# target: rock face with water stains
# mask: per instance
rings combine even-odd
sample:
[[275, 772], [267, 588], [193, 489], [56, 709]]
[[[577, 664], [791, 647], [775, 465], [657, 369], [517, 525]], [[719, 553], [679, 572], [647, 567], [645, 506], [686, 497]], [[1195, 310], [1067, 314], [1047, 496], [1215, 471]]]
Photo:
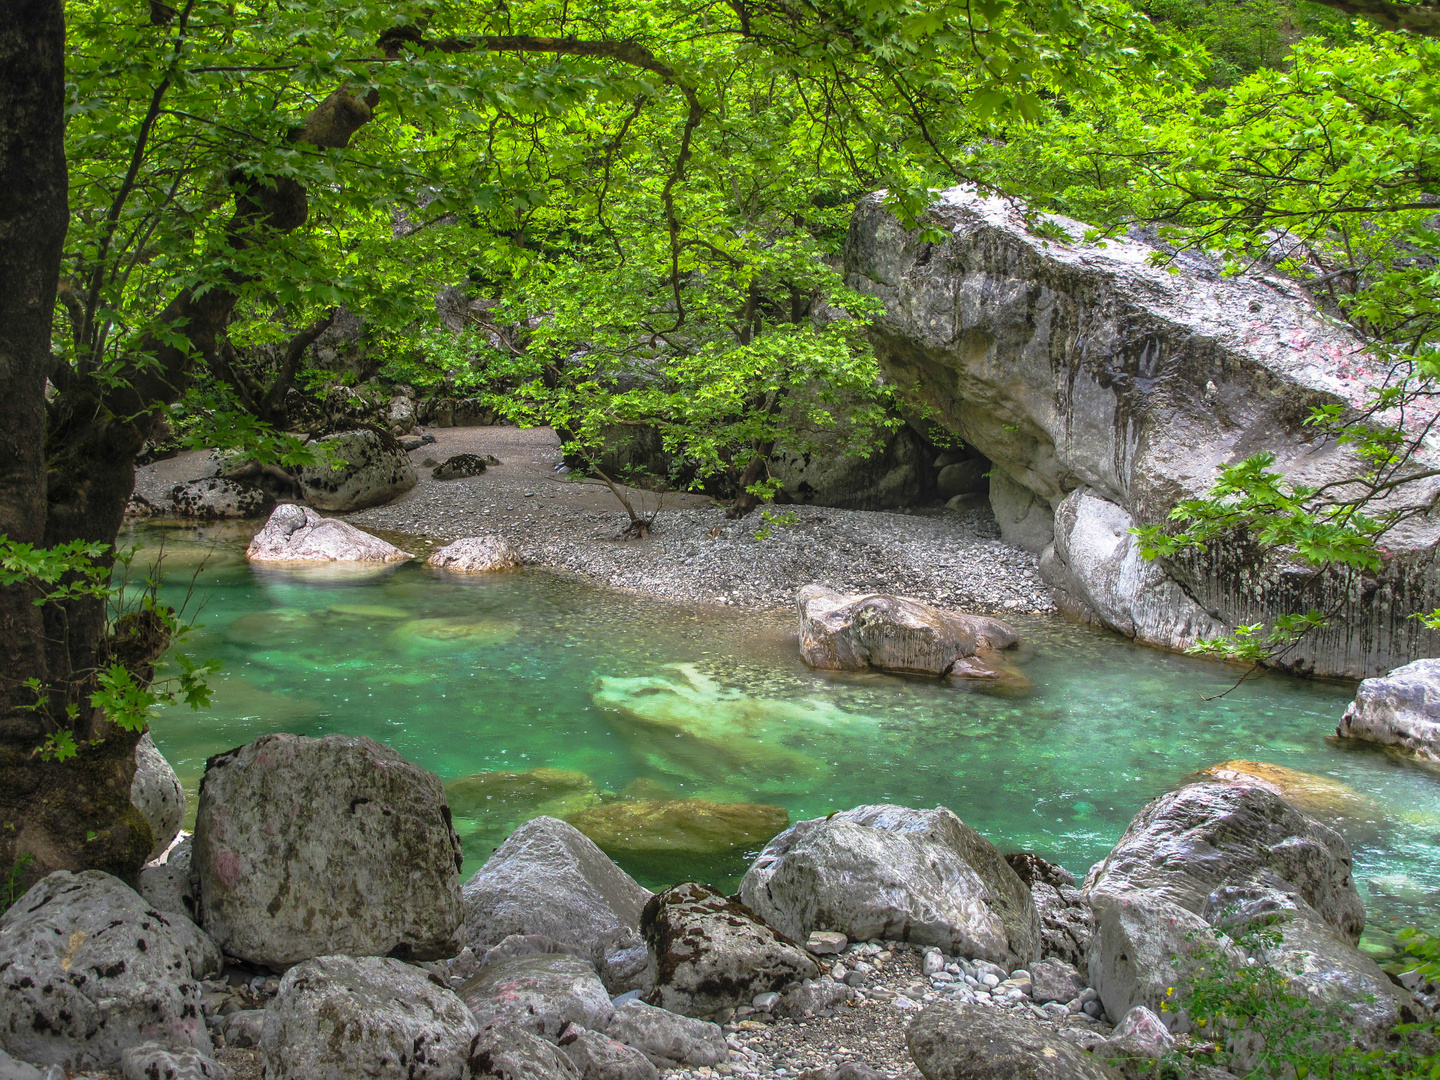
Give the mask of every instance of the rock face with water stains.
[[477, 573], [487, 573], [515, 569], [522, 565], [522, 558], [518, 550], [504, 538], [494, 535], [461, 538], [434, 551], [425, 562], [427, 566], [454, 572]]
[[1440, 659], [1420, 659], [1397, 668], [1382, 677], [1365, 679], [1337, 727], [1337, 736], [1377, 743], [1423, 761], [1440, 763]]
[[982, 958], [1014, 968], [1040, 957], [1041, 937], [1039, 920], [1029, 889], [992, 845], [947, 809], [919, 810], [877, 804], [797, 823], [770, 843], [743, 877], [739, 897], [762, 918], [785, 934], [802, 940], [814, 929], [838, 930], [854, 941], [878, 937], [936, 946], [948, 953]]
[[631, 962], [644, 946], [639, 930], [641, 914], [651, 895], [572, 825], [549, 817], [538, 817], [520, 826], [463, 887], [464, 928], [466, 943], [479, 954], [513, 935], [542, 935], [562, 944], [596, 965], [614, 992], [631, 988], [620, 981], [633, 975]]
[[391, 435], [367, 428], [337, 433], [318, 440], [321, 447], [339, 459], [339, 465], [322, 462], [293, 470], [308, 504], [322, 510], [347, 512], [387, 503], [413, 488], [417, 482], [417, 474], [405, 451]]
[[[1354, 948], [1364, 925], [1364, 909], [1353, 880], [1350, 848], [1338, 833], [1296, 809], [1264, 783], [1199, 782], [1160, 797], [1142, 809], [1108, 857], [1091, 870], [1085, 890], [1098, 924], [1089, 955], [1089, 977], [1110, 1016], [1121, 1016], [1140, 1004], [1162, 1014], [1179, 1030], [1187, 1023], [1183, 1014], [1159, 1009], [1169, 989], [1185, 979], [1193, 951], [1207, 943], [1240, 964], [1245, 960], [1236, 946], [1217, 942], [1211, 928], [1223, 920], [1230, 903], [1285, 915], [1294, 943], [1281, 946], [1266, 962], [1299, 955], [1305, 947], [1315, 947], [1321, 968], [1293, 975], [1299, 987], [1335, 999], [1367, 982], [1359, 973], [1375, 967]], [[1398, 1017], [1396, 1000], [1387, 997], [1382, 1009], [1392, 1022]]]
[[56, 871], [38, 882], [0, 917], [0, 1048], [24, 1061], [62, 1065], [66, 1070], [119, 1069], [122, 1050], [146, 1041], [211, 1053], [211, 1042], [200, 1008], [201, 988], [197, 980], [219, 972], [221, 958], [213, 943], [183, 917], [154, 912], [139, 894], [111, 875], [92, 870], [79, 873]]
[[689, 1016], [706, 1016], [720, 1009], [748, 1004], [757, 993], [782, 990], [786, 984], [818, 976], [818, 966], [805, 950], [761, 921], [750, 911], [707, 886], [686, 881], [652, 897], [642, 916], [642, 931], [654, 962], [655, 984], [647, 1003]]
[[469, 1051], [480, 1027], [454, 991], [438, 986], [422, 971], [395, 959], [377, 956], [325, 956], [306, 961], [290, 969], [281, 980], [277, 995], [265, 1011], [261, 1048], [268, 1080], [354, 1080], [359, 1077], [401, 1076], [418, 1080], [463, 1080]]
[[174, 769], [156, 747], [149, 731], [145, 731], [137, 743], [135, 752], [136, 768], [131, 788], [131, 801], [141, 812], [151, 827], [152, 837], [152, 848], [149, 859], [157, 858], [177, 836], [185, 814], [185, 794]]
[[286, 504], [276, 508], [261, 531], [254, 537], [246, 551], [246, 559], [257, 562], [294, 563], [367, 562], [382, 563], [404, 561], [413, 555], [337, 519], [323, 518], [311, 509], [292, 504]]
[[193, 857], [199, 877], [204, 924], [229, 955], [280, 969], [313, 957], [335, 954], [393, 956], [417, 960], [445, 959], [461, 951], [460, 844], [452, 828], [443, 786], [437, 776], [408, 762], [393, 750], [369, 739], [333, 735], [318, 739], [281, 734], [264, 736], [247, 745], [210, 759], [201, 785]]
[[[1339, 609], [1326, 630], [1306, 636], [1284, 662], [1320, 674], [1366, 677], [1437, 651], [1440, 638], [1407, 615], [1440, 606], [1440, 576], [1434, 573], [1440, 522], [1418, 518], [1385, 540], [1395, 556], [1375, 578], [1354, 581], [1295, 574], [1244, 544], [1224, 544], [1207, 555], [1144, 565], [1126, 528], [1163, 523], [1176, 502], [1208, 491], [1221, 466], [1267, 451], [1291, 480], [1316, 486], [1357, 470], [1350, 450], [1317, 441], [1305, 421], [1317, 404], [1357, 405], [1385, 375], [1353, 333], [1324, 318], [1299, 288], [1283, 279], [1226, 278], [1205, 257], [1182, 258], [1163, 269], [1150, 263], [1154, 248], [1127, 240], [1083, 241], [1085, 224], [1049, 216], [1071, 239], [1035, 235], [1015, 205], [958, 187], [942, 193], [927, 222], [949, 234], [938, 244], [903, 226], [878, 196], [859, 202], [844, 249], [846, 284], [881, 301], [885, 311], [869, 327], [878, 357], [889, 378], [932, 406], [931, 419], [992, 461], [991, 494], [1005, 539], [1046, 555], [1046, 571], [1067, 607], [1141, 641], [1185, 645], [1213, 620], [1229, 626], [1269, 621], [1278, 612]], [[1397, 501], [1423, 503], [1440, 482], [1432, 477]]]
[[998, 620], [943, 611], [918, 601], [882, 594], [843, 594], [816, 584], [805, 585], [797, 595], [801, 656], [810, 667], [832, 670], [877, 670], [957, 677], [992, 678], [1001, 675], [998, 653], [1019, 643], [1018, 635]]

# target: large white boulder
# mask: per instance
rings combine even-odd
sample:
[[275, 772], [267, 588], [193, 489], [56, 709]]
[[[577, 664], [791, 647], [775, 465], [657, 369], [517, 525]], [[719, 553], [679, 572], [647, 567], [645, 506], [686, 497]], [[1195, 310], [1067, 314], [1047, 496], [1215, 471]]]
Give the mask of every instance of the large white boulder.
[[641, 914], [651, 895], [575, 827], [552, 817], [537, 817], [519, 826], [462, 888], [465, 941], [478, 955], [512, 935], [541, 935], [557, 942], [593, 963], [614, 993], [631, 988], [636, 968], [644, 967], [644, 943], [639, 931]]
[[425, 972], [390, 957], [322, 956], [292, 967], [281, 980], [278, 992], [265, 1011], [261, 1048], [267, 1080], [354, 1080], [361, 1077], [406, 1077], [415, 1080], [465, 1080], [471, 1044], [480, 1027], [455, 992], [437, 985]]
[[324, 462], [294, 469], [306, 502], [318, 509], [341, 512], [353, 511], [387, 503], [413, 488], [417, 482], [417, 473], [407, 454], [393, 436], [369, 428], [335, 433], [317, 441], [320, 446], [343, 462], [335, 466]]
[[451, 958], [462, 949], [459, 868], [463, 860], [440, 779], [371, 739], [332, 735], [317, 739], [277, 733], [210, 759], [201, 787], [192, 859], [199, 876], [204, 924], [228, 955], [279, 969], [324, 954], [386, 955], [416, 960]]
[[200, 1008], [200, 980], [218, 973], [222, 959], [213, 942], [181, 916], [157, 913], [125, 883], [98, 870], [79, 872], [55, 871], [33, 886], [0, 917], [0, 1048], [22, 1060], [44, 1065], [57, 1064], [71, 1071], [120, 1068], [124, 1049], [148, 1041], [210, 1054], [212, 1044]]
[[1337, 727], [1337, 736], [1377, 743], [1425, 761], [1440, 762], [1440, 659], [1420, 659], [1397, 668], [1385, 675], [1364, 680]]
[[868, 668], [942, 676], [991, 677], [999, 674], [996, 653], [1019, 643], [1018, 635], [997, 619], [942, 611], [919, 601], [882, 594], [843, 594], [813, 583], [802, 587], [797, 595], [801, 656], [810, 667], [833, 670], [863, 670]]
[[837, 930], [854, 941], [878, 937], [936, 946], [949, 953], [981, 958], [1015, 968], [1040, 957], [1041, 929], [1030, 891], [995, 847], [947, 809], [916, 810], [892, 805], [872, 805], [794, 824], [764, 849], [741, 881], [740, 899], [768, 923], [793, 938], [803, 941], [812, 930]]
[[247, 559], [258, 562], [289, 563], [372, 562], [384, 563], [403, 561], [414, 556], [337, 518], [323, 518], [311, 509], [286, 503], [276, 508], [261, 531], [255, 535], [246, 552]]
[[522, 565], [522, 558], [518, 550], [502, 537], [495, 535], [485, 535], [459, 539], [433, 552], [426, 560], [426, 566], [455, 572], [478, 573], [493, 572], [514, 569]]
[[149, 731], [145, 731], [137, 743], [135, 753], [136, 769], [131, 788], [131, 801], [150, 824], [152, 835], [152, 848], [149, 859], [156, 859], [169, 847], [179, 832], [185, 814], [185, 793], [173, 768], [156, 747]]

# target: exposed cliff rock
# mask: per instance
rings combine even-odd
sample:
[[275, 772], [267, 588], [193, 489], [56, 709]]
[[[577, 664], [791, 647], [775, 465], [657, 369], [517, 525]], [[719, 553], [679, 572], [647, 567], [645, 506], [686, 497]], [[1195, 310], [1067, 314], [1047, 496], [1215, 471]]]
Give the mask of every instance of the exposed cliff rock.
[[[1162, 522], [1178, 500], [1207, 491], [1219, 468], [1265, 450], [1291, 478], [1315, 485], [1350, 473], [1353, 457], [1303, 425], [1313, 406], [1334, 402], [1358, 405], [1374, 372], [1353, 334], [1324, 320], [1297, 289], [1278, 279], [1224, 279], [1198, 264], [1171, 272], [1148, 264], [1152, 249], [1131, 242], [1081, 243], [1081, 223], [1052, 217], [1074, 240], [1069, 243], [1035, 237], [1011, 204], [958, 187], [944, 193], [931, 219], [952, 234], [936, 245], [903, 228], [875, 197], [860, 204], [845, 246], [847, 283], [882, 300], [886, 311], [872, 329], [878, 353], [895, 384], [916, 387], [938, 422], [993, 461], [992, 496], [1005, 538], [1045, 555], [1047, 576], [1069, 606], [1135, 639], [1176, 648], [1220, 625], [1252, 624], [1285, 610], [1340, 608], [1329, 629], [1311, 635], [1284, 658], [1286, 666], [1319, 674], [1369, 676], [1433, 651], [1440, 640], [1407, 615], [1440, 605], [1434, 546], [1440, 523], [1425, 519], [1386, 536], [1394, 557], [1377, 576], [1321, 579], [1263, 559], [1243, 544], [1226, 544], [1206, 557], [1163, 566], [1140, 565], [1126, 528]], [[1047, 539], [1047, 516], [1070, 517]]]

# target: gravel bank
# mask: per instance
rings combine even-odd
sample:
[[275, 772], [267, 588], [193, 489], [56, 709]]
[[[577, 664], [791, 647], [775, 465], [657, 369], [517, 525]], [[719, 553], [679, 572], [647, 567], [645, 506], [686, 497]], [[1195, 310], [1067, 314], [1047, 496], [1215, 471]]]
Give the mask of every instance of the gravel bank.
[[[437, 429], [435, 442], [411, 453], [421, 478], [415, 489], [388, 505], [346, 515], [357, 526], [415, 536], [437, 543], [493, 531], [519, 547], [528, 563], [578, 575], [604, 585], [682, 601], [768, 607], [790, 606], [799, 585], [814, 581], [842, 591], [888, 591], [974, 612], [1051, 612], [1055, 609], [1031, 554], [1003, 544], [988, 508], [960, 511], [869, 512], [810, 507], [775, 508], [789, 523], [768, 526], [758, 512], [739, 522], [726, 521], [723, 510], [698, 495], [630, 492], [646, 509], [662, 506], [649, 537], [635, 542], [615, 539], [628, 520], [608, 490], [594, 481], [577, 482], [556, 471], [562, 464], [557, 438], [550, 429], [496, 428]], [[435, 482], [423, 460], [443, 461], [457, 453], [492, 454], [503, 462], [477, 477]]]

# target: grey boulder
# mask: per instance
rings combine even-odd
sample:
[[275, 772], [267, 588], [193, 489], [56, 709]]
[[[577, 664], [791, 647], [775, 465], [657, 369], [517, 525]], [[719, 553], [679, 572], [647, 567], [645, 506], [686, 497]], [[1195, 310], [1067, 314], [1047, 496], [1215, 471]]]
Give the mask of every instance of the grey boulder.
[[1016, 969], [1040, 957], [1040, 925], [1030, 891], [995, 848], [948, 809], [918, 810], [883, 804], [855, 808], [823, 818], [799, 822], [769, 843], [741, 881], [740, 899], [773, 927], [801, 941], [814, 929], [836, 929], [855, 941], [878, 937], [936, 946], [946, 953], [982, 958]]
[[583, 1080], [657, 1080], [658, 1070], [643, 1053], [606, 1035], [572, 1024], [563, 1031], [558, 1040], [559, 1047], [571, 1060], [579, 1071]]
[[483, 1029], [473, 1041], [468, 1061], [469, 1077], [475, 1080], [582, 1080], [580, 1071], [567, 1055], [554, 1045], [528, 1031], [510, 1024], [497, 1024]]
[[1118, 1080], [1119, 1074], [1065, 1038], [1017, 1014], [991, 1006], [972, 1004], [937, 1004], [924, 1008], [906, 1032], [906, 1046], [925, 1080]]
[[479, 954], [513, 935], [544, 935], [594, 963], [612, 994], [634, 988], [639, 967], [633, 960], [645, 948], [639, 929], [641, 913], [652, 894], [627, 874], [576, 828], [553, 817], [539, 817], [520, 825], [465, 884], [462, 891], [465, 942]]
[[641, 1052], [654, 1064], [667, 1069], [682, 1066], [697, 1068], [717, 1065], [728, 1060], [728, 1047], [722, 1030], [717, 1024], [685, 1016], [632, 999], [617, 1007], [605, 1033], [610, 1037]]
[[483, 1028], [497, 1024], [512, 1025], [554, 1042], [569, 1023], [595, 1030], [604, 1030], [614, 1013], [610, 997], [592, 965], [582, 958], [563, 954], [544, 954], [503, 960], [485, 966], [460, 987], [459, 994]]
[[229, 1070], [193, 1048], [174, 1049], [151, 1041], [124, 1049], [121, 1056], [121, 1074], [124, 1080], [229, 1080]]
[[359, 429], [333, 434], [317, 441], [323, 451], [332, 454], [341, 463], [333, 465], [324, 461], [294, 470], [306, 502], [317, 509], [342, 512], [352, 511], [387, 503], [413, 488], [417, 482], [417, 474], [405, 451], [393, 436], [370, 429]]
[[[1110, 1016], [1122, 1016], [1140, 1004], [1156, 1011], [1199, 947], [1233, 955], [1233, 944], [1213, 927], [1212, 894], [1224, 889], [1280, 885], [1301, 900], [1347, 949], [1352, 949], [1364, 925], [1364, 909], [1353, 880], [1350, 848], [1338, 833], [1296, 809], [1267, 786], [1257, 784], [1201, 782], [1161, 796], [1141, 810], [1107, 858], [1090, 870], [1085, 890], [1098, 924], [1088, 957], [1088, 976]], [[1178, 1031], [1186, 1022], [1182, 1013], [1168, 1012], [1164, 1019]]]
[[12, 1057], [0, 1048], [0, 1080], [49, 1080], [40, 1069], [29, 1063]]
[[855, 989], [829, 978], [807, 979], [801, 985], [783, 993], [771, 1011], [777, 1017], [800, 1019], [820, 1013], [852, 1000], [855, 996]]
[[188, 836], [170, 849], [163, 862], [153, 862], [143, 867], [140, 873], [138, 890], [148, 904], [160, 912], [180, 915], [190, 920], [195, 920], [197, 911], [198, 882], [192, 866], [193, 836]]
[[757, 993], [780, 990], [788, 983], [818, 976], [818, 964], [799, 946], [761, 921], [753, 912], [704, 885], [687, 881], [653, 896], [642, 915], [642, 930], [654, 964], [655, 985], [645, 1001], [688, 1016], [708, 1015], [722, 1008], [747, 1005]]
[[997, 653], [1018, 644], [1019, 638], [1007, 625], [988, 617], [945, 612], [919, 601], [882, 594], [843, 594], [813, 583], [798, 590], [797, 601], [801, 658], [811, 667], [830, 670], [877, 670], [960, 677], [998, 677], [1001, 673]]
[[485, 535], [459, 539], [434, 551], [426, 560], [426, 566], [453, 572], [486, 573], [514, 569], [522, 566], [522, 559], [518, 550], [507, 541], [496, 535]]
[[185, 806], [185, 794], [173, 768], [156, 747], [149, 731], [145, 731], [137, 743], [135, 753], [136, 768], [131, 787], [131, 801], [145, 818], [151, 827], [152, 847], [149, 858], [154, 859], [160, 856], [176, 837], [184, 818]]
[[292, 967], [280, 981], [278, 992], [265, 1011], [261, 1048], [267, 1080], [355, 1080], [362, 1077], [404, 1076], [416, 1080], [463, 1080], [471, 1044], [480, 1028], [456, 993], [438, 985], [422, 971], [390, 957], [322, 956]]
[[204, 924], [228, 955], [279, 969], [322, 954], [386, 955], [415, 960], [446, 959], [461, 951], [460, 844], [451, 826], [444, 787], [436, 776], [370, 739], [333, 735], [317, 739], [279, 733], [209, 759], [201, 787], [193, 856], [199, 874]]
[[218, 1029], [227, 1047], [247, 1048], [260, 1046], [263, 1038], [265, 1009], [244, 1009], [219, 1018]]
[[1031, 963], [1029, 969], [1031, 980], [1031, 997], [1036, 1003], [1058, 1002], [1065, 1003], [1075, 999], [1086, 989], [1085, 980], [1073, 965], [1057, 958], [1046, 958]]
[[451, 456], [432, 470], [432, 479], [439, 481], [446, 481], [471, 477], [483, 474], [487, 468], [487, 462], [481, 457], [475, 454], [463, 453]]
[[272, 510], [275, 504], [274, 498], [257, 486], [240, 481], [219, 477], [209, 477], [175, 485], [167, 496], [176, 516], [206, 520], [255, 518], [264, 516]]
[[1383, 676], [1366, 679], [1360, 683], [1356, 696], [1338, 724], [1336, 733], [1339, 737], [1374, 742], [1423, 761], [1440, 762], [1440, 659], [1420, 659], [1396, 668]]
[[256, 534], [247, 549], [245, 557], [251, 561], [287, 564], [321, 564], [334, 562], [385, 563], [404, 561], [414, 556], [339, 519], [323, 518], [311, 509], [292, 504], [284, 504], [276, 508], [261, 531]]
[[55, 871], [36, 884], [0, 917], [0, 1047], [24, 1061], [60, 1065], [71, 1071], [118, 1068], [123, 1049], [147, 1041], [209, 1053], [212, 1043], [200, 1011], [200, 978], [218, 965], [219, 955], [189, 921], [152, 911], [140, 895], [112, 876], [93, 870], [77, 873]]

